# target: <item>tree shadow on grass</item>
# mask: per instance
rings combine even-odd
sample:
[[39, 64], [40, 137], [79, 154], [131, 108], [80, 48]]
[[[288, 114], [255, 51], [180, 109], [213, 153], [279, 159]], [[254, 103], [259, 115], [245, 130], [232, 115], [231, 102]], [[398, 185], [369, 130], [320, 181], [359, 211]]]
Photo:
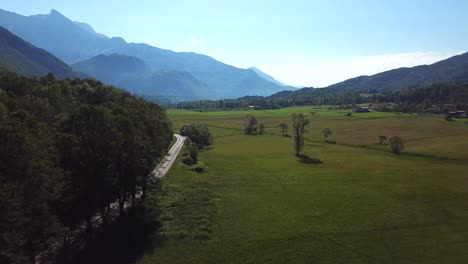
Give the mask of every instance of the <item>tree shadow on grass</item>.
[[447, 161], [467, 161], [466, 159], [462, 159], [447, 157], [430, 154], [419, 153], [411, 152], [401, 152], [399, 155], [403, 156], [414, 157], [426, 158], [431, 159]]
[[141, 203], [125, 213], [126, 214], [118, 220], [112, 223], [93, 241], [82, 250], [70, 263], [86, 263], [92, 264], [96, 263], [129, 264], [133, 263], [146, 254], [152, 252], [156, 247], [162, 243], [163, 237], [157, 233], [160, 227], [160, 223], [156, 221], [156, 210], [148, 207]]
[[303, 154], [299, 154], [298, 156], [297, 154], [298, 160], [299, 162], [307, 164], [322, 164], [322, 161], [319, 159], [310, 157], [307, 155]]

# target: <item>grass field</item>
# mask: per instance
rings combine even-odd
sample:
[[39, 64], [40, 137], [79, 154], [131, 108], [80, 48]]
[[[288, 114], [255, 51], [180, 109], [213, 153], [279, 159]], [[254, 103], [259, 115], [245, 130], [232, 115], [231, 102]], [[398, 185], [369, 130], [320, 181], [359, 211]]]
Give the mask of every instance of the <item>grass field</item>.
[[[203, 112], [172, 110], [168, 112], [177, 129], [187, 122], [207, 125], [214, 136], [215, 144], [199, 156], [208, 167], [208, 173], [198, 174], [177, 163], [163, 181], [158, 203], [161, 209], [160, 219], [166, 239], [136, 263], [142, 264], [153, 263], [468, 263], [468, 125], [465, 121], [447, 122], [440, 116], [385, 113], [363, 113], [345, 117], [345, 111], [302, 107], [263, 111], [252, 111], [259, 121], [266, 124], [267, 134], [259, 136], [244, 136], [242, 127], [247, 111]], [[323, 160], [322, 164], [300, 164], [293, 154], [292, 138], [281, 137], [277, 125], [281, 122], [290, 122], [290, 113], [306, 112], [312, 121], [306, 137], [305, 154]], [[399, 135], [405, 142], [405, 151], [400, 155], [391, 154], [386, 146], [376, 145], [379, 135]], [[332, 138], [337, 144], [325, 144], [319, 130], [329, 126], [334, 133]], [[317, 112], [311, 118], [309, 112]]]

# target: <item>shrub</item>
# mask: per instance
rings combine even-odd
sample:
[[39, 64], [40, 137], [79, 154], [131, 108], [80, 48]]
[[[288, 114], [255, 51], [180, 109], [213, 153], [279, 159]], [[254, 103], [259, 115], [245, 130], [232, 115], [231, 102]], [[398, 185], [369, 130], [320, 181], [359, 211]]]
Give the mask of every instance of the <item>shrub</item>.
[[188, 155], [186, 154], [188, 153], [183, 153], [181, 160], [184, 164], [189, 166], [194, 164], [194, 162], [192, 158]]
[[324, 137], [326, 142], [328, 142], [329, 135], [330, 137], [333, 134], [330, 128], [323, 128], [321, 132], [321, 133]]
[[195, 125], [188, 123], [183, 126], [180, 130], [180, 134], [189, 138], [193, 142], [197, 145], [198, 149], [202, 149], [206, 146], [212, 145], [213, 139], [209, 130], [206, 126], [196, 125]]
[[379, 136], [379, 144], [381, 145], [383, 144], [387, 141], [387, 137], [385, 136]]

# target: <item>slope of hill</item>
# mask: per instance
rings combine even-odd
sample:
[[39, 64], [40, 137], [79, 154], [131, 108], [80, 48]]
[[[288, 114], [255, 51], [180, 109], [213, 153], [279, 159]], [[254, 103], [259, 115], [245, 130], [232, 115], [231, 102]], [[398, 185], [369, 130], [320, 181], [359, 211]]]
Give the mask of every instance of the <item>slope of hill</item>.
[[332, 85], [327, 88], [335, 89], [356, 89], [382, 91], [396, 91], [409, 88], [415, 88], [429, 85], [433, 83], [442, 82], [464, 83], [468, 83], [468, 53], [464, 53], [430, 65], [423, 65], [410, 68], [401, 68], [388, 71], [370, 76], [362, 76], [350, 79], [343, 82]]
[[30, 76], [39, 76], [44, 75], [50, 72], [61, 78], [74, 77], [79, 77], [80, 75], [76, 73], [66, 64], [45, 50], [38, 48], [25, 41], [4, 28], [0, 26], [0, 69], [19, 73]]
[[190, 73], [181, 71], [171, 70], [158, 70], [154, 71], [140, 59], [122, 54], [113, 54], [109, 55], [99, 55], [90, 59], [71, 65], [75, 71], [83, 73], [100, 80], [108, 84], [112, 84], [148, 98], [161, 98], [162, 96], [172, 101], [189, 100], [194, 98], [201, 99], [199, 95], [199, 90], [203, 91], [206, 90], [206, 85], [193, 77]]
[[273, 77], [267, 74], [259, 69], [255, 67], [250, 67], [249, 69], [253, 70], [255, 72], [262, 78], [268, 81], [276, 84], [281, 86], [285, 86], [285, 84], [277, 80]]
[[158, 48], [145, 44], [127, 43], [121, 38], [110, 38], [95, 32], [89, 24], [73, 22], [55, 10], [46, 15], [23, 16], [0, 9], [0, 23], [11, 31], [35, 45], [45, 49], [68, 63], [76, 63], [91, 58], [100, 54], [109, 54], [118, 53], [139, 58], [154, 70], [171, 70], [187, 72], [200, 82], [206, 84], [206, 88], [209, 88], [209, 92], [202, 93], [199, 86], [192, 87], [197, 93], [199, 98], [211, 99], [230, 98], [248, 95], [268, 95], [283, 90], [282, 86], [264, 79], [250, 69], [241, 69], [225, 64], [205, 55], [187, 52], [176, 52]]

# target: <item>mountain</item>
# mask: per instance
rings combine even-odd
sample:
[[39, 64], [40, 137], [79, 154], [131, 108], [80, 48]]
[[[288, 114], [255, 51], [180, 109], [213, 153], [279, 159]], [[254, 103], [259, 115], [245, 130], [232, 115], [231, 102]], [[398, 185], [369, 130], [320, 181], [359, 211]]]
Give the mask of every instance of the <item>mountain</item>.
[[[251, 69], [242, 69], [223, 63], [205, 55], [188, 52], [176, 52], [155, 47], [142, 43], [127, 43], [122, 37], [111, 38], [95, 32], [90, 25], [80, 22], [74, 22], [53, 9], [49, 14], [43, 15], [23, 16], [0, 9], [0, 24], [24, 39], [54, 54], [69, 64], [77, 63], [102, 54], [122, 54], [141, 59], [155, 72], [160, 70], [182, 72], [190, 74], [176, 74], [177, 78], [192, 77], [197, 80], [188, 79], [184, 81], [185, 84], [198, 83], [190, 88], [196, 92], [197, 98], [212, 99], [231, 98], [249, 95], [268, 95], [285, 89], [284, 87], [264, 79]], [[207, 85], [202, 89], [199, 84]]]
[[282, 86], [286, 86], [285, 84], [279, 81], [278, 81], [273, 77], [265, 73], [259, 69], [255, 67], [250, 67], [249, 69], [253, 70], [256, 73], [262, 78], [268, 81], [276, 84]]
[[80, 75], [76, 73], [66, 64], [45, 50], [38, 48], [25, 41], [4, 28], [0, 26], [0, 70], [5, 70], [14, 72], [29, 76], [40, 76], [45, 75], [50, 72], [61, 78], [74, 77], [80, 77]]
[[183, 71], [188, 72], [201, 81], [207, 84], [210, 91], [205, 99], [209, 99], [232, 98], [244, 95], [267, 95], [285, 89], [283, 87], [267, 81], [260, 77], [253, 70], [237, 68], [233, 66], [225, 64], [205, 55], [188, 52], [176, 52], [153, 47], [147, 44], [135, 43], [131, 43], [120, 48], [109, 51], [115, 53], [124, 54], [142, 59], [154, 70], [165, 69]]
[[129, 56], [120, 54], [112, 54], [108, 55], [99, 55], [89, 59], [72, 65], [74, 70], [103, 81], [103, 82], [123, 88], [134, 93], [159, 102], [164, 101], [167, 99], [173, 101], [201, 99], [199, 90], [203, 91], [207, 88], [205, 84], [194, 78], [190, 73], [181, 71], [171, 70], [153, 70], [139, 58]]
[[354, 78], [329, 86], [328, 88], [341, 90], [342, 89], [354, 89], [382, 91], [397, 91], [410, 88], [416, 88], [426, 86], [435, 83], [445, 82], [460, 83], [468, 83], [468, 53], [464, 53], [435, 63], [430, 65], [423, 65], [410, 68], [401, 68], [392, 70], [369, 76], [362, 76]]
[[0, 26], [3, 26], [15, 34], [33, 44], [50, 52], [67, 63], [71, 63], [86, 59], [101, 53], [111, 48], [116, 48], [127, 43], [120, 40], [112, 40], [112, 39], [97, 33], [86, 24], [73, 22], [54, 9], [51, 10], [50, 14], [44, 15], [23, 16], [0, 9]]

